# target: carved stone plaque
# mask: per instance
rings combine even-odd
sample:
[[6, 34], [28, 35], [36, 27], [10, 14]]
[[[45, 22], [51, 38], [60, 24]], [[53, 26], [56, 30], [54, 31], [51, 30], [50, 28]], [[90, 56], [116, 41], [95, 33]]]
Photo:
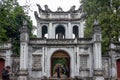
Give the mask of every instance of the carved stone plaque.
[[33, 66], [32, 64], [33, 70], [36, 70], [41, 71], [42, 70], [41, 59], [41, 55], [33, 55]]

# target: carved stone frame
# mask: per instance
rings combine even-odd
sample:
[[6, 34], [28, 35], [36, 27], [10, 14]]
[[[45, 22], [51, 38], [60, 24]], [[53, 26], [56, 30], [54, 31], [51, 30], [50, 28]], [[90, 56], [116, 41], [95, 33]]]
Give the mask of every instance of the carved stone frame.
[[33, 59], [32, 70], [35, 71], [42, 71], [42, 60], [41, 62], [42, 58], [42, 55], [40, 54], [33, 54]]

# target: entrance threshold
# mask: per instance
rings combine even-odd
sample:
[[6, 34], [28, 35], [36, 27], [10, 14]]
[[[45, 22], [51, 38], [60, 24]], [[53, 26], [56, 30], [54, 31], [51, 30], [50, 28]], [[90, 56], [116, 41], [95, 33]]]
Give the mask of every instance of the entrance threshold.
[[76, 79], [70, 78], [50, 78], [47, 80], [74, 80]]

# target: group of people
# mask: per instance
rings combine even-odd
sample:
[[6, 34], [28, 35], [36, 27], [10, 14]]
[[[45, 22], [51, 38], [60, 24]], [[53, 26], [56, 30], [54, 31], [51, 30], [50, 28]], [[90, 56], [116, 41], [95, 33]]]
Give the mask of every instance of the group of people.
[[[67, 68], [64, 66], [60, 64], [56, 64], [53, 71], [53, 77], [58, 78], [64, 78], [68, 77], [67, 73], [69, 73]], [[2, 80], [11, 80], [9, 79], [10, 71], [10, 66], [7, 66], [3, 69], [2, 74]]]
[[53, 72], [53, 77], [58, 78], [66, 78], [67, 77], [66, 72], [67, 74], [67, 70], [63, 65], [59, 64], [56, 64], [54, 69]]
[[9, 79], [10, 71], [10, 66], [7, 66], [3, 69], [2, 74], [2, 80], [11, 80]]

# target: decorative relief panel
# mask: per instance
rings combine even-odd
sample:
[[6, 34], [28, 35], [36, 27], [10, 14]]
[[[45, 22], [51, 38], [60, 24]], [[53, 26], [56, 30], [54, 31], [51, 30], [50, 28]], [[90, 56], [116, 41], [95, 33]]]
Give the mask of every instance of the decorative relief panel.
[[68, 17], [67, 13], [66, 15], [64, 14], [55, 14], [51, 17], [54, 19], [59, 18], [57, 19], [61, 18], [59, 19], [64, 18], [62, 19], [67, 18], [68, 18]]
[[96, 35], [96, 41], [101, 41], [101, 40], [100, 37], [101, 39], [100, 35]]
[[25, 41], [26, 40], [26, 36], [23, 32], [20, 36], [20, 41]]
[[41, 71], [42, 70], [42, 66], [41, 61], [42, 55], [35, 55], [34, 53], [33, 58], [33, 65], [32, 66], [33, 70]]
[[89, 73], [90, 75], [90, 70], [88, 69], [83, 69], [85, 70], [81, 69], [80, 68], [80, 73], [79, 73], [81, 77], [89, 77], [90, 76]]
[[80, 54], [80, 69], [87, 69], [88, 67], [88, 62], [89, 54]]
[[102, 58], [102, 63], [103, 67], [102, 65], [104, 77], [106, 77], [106, 79], [109, 75], [109, 58]]

